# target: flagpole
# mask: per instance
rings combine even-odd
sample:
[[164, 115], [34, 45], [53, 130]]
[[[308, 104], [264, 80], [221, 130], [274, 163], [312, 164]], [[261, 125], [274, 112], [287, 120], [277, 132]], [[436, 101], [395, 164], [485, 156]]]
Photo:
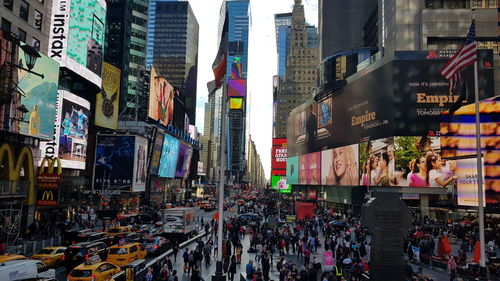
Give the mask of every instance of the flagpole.
[[[480, 119], [479, 97], [478, 80], [478, 73], [477, 58], [474, 64], [474, 79], [475, 101], [475, 113], [476, 141], [476, 150], [477, 164], [478, 186], [478, 205], [479, 227], [480, 254], [480, 261], [479, 263], [480, 267], [485, 267], [486, 256], [485, 255], [485, 235], [484, 231], [485, 227], [484, 222], [484, 203], [483, 180], [482, 161], [481, 142]], [[473, 7], [472, 12], [472, 17], [475, 21], [475, 10]]]

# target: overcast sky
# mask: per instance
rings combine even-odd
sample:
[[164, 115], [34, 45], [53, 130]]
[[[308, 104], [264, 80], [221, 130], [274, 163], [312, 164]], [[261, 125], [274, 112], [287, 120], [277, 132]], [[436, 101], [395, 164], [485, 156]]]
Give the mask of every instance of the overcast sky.
[[[272, 128], [272, 77], [277, 74], [277, 57], [274, 18], [274, 14], [291, 12], [295, 0], [250, 0], [251, 6], [251, 26], [249, 40], [248, 91], [251, 96], [249, 103], [250, 128], [250, 132], [262, 161], [267, 179], [270, 175]], [[217, 51], [217, 32], [218, 18], [222, 0], [189, 0], [200, 26], [198, 73], [197, 103], [196, 124], [199, 131], [203, 134], [204, 118], [204, 105], [207, 100], [208, 94], [206, 83], [214, 79], [211, 66]], [[302, 0], [305, 8], [306, 21], [310, 24], [317, 26], [318, 0]]]

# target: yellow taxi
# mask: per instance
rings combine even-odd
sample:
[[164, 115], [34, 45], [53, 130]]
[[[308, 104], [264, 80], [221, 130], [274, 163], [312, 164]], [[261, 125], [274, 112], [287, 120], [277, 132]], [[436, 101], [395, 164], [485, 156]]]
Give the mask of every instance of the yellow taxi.
[[108, 236], [115, 236], [119, 234], [125, 233], [132, 232], [132, 227], [130, 226], [117, 226], [115, 227], [111, 227], [113, 228], [108, 229]]
[[116, 245], [109, 248], [108, 254], [107, 261], [117, 266], [122, 267], [134, 261], [139, 259], [143, 259], [146, 257], [147, 253], [146, 249], [139, 243], [130, 243], [122, 245]]
[[26, 257], [22, 255], [10, 254], [3, 254], [5, 255], [0, 255], [0, 263], [3, 263], [8, 261], [17, 260], [24, 260], [28, 259]]
[[99, 260], [94, 262], [90, 261], [81, 264], [72, 270], [69, 274], [67, 278], [68, 281], [105, 281], [112, 280], [112, 276], [120, 272], [120, 268], [108, 262], [102, 262]]
[[51, 267], [57, 267], [61, 262], [66, 249], [66, 247], [59, 246], [57, 247], [47, 247], [42, 249], [35, 254], [31, 256], [32, 259], [36, 259], [42, 261], [46, 266]]

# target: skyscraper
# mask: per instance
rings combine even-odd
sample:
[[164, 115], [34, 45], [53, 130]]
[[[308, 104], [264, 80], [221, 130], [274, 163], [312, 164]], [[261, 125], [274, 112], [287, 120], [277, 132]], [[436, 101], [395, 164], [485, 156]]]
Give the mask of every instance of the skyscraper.
[[318, 39], [316, 27], [306, 25], [304, 13], [304, 8], [300, 0], [295, 0], [295, 4], [293, 10], [291, 19], [290, 38], [289, 47], [287, 50], [285, 75], [277, 81], [274, 100], [275, 105], [274, 116], [274, 127], [273, 137], [278, 138], [286, 138], [287, 128], [286, 120], [291, 110], [308, 99], [311, 98], [315, 88], [316, 68], [319, 62], [318, 57]]
[[106, 20], [108, 34], [106, 44], [105, 61], [121, 69], [120, 110], [120, 120], [126, 121], [137, 120], [145, 121], [147, 113], [147, 105], [148, 95], [146, 87], [138, 82], [144, 80], [146, 60], [146, 49], [148, 5], [148, 1], [132, 0], [117, 0], [108, 2], [107, 21]]
[[278, 59], [278, 75], [282, 77], [285, 75], [286, 64], [287, 56], [287, 51], [289, 47], [290, 39], [291, 25], [292, 13], [283, 13], [281, 14], [275, 14], [275, 21], [276, 39]]
[[196, 95], [197, 85], [198, 51], [199, 25], [191, 7], [187, 1], [178, 2], [174, 1], [158, 0], [150, 0], [147, 34], [147, 54], [146, 65], [150, 66], [154, 65], [157, 71], [167, 79], [180, 93], [180, 99], [186, 108], [186, 112], [191, 124], [195, 124], [196, 112]]

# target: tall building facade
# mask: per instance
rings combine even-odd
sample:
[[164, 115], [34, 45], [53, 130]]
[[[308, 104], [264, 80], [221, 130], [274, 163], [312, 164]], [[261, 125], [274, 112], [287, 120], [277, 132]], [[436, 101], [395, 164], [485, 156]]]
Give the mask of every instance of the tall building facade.
[[319, 0], [318, 21], [319, 34], [322, 39], [320, 45], [320, 58], [321, 60], [334, 53], [361, 47], [365, 47], [362, 36], [363, 26], [367, 18], [377, 4], [377, 0]]
[[250, 135], [248, 139], [248, 166], [247, 164], [248, 172], [247, 170], [248, 178], [248, 184], [260, 188], [265, 188], [266, 182], [265, 175], [260, 156], [257, 151], [255, 144]]
[[286, 138], [287, 126], [286, 120], [291, 110], [308, 99], [311, 98], [315, 88], [316, 70], [319, 62], [318, 57], [318, 41], [317, 28], [306, 25], [304, 13], [304, 8], [300, 0], [296, 0], [292, 13], [289, 47], [287, 51], [287, 56], [285, 74], [283, 78], [275, 84], [277, 88], [274, 95], [274, 129], [273, 136], [276, 138]]
[[195, 123], [196, 113], [197, 74], [198, 62], [198, 49], [199, 25], [191, 7], [187, 1], [150, 0], [147, 33], [147, 53], [146, 64], [148, 67], [154, 65], [157, 71], [167, 79], [180, 93], [180, 102], [184, 104], [190, 125]]
[[289, 46], [290, 40], [292, 13], [284, 13], [280, 14], [275, 14], [275, 30], [277, 50], [278, 60], [278, 75], [282, 77], [285, 75], [286, 64], [287, 60], [287, 53]]
[[105, 61], [121, 69], [120, 106], [120, 120], [125, 121], [145, 121], [147, 117], [148, 99], [148, 88], [143, 81], [148, 81], [146, 70], [146, 62], [147, 30], [148, 10], [149, 2], [137, 0], [117, 0], [109, 2], [107, 13], [107, 43], [105, 55]]
[[22, 41], [38, 50], [44, 54], [47, 54], [48, 50], [50, 28], [50, 24], [52, 8], [52, 0], [42, 1], [26, 1], [4, 0], [2, 5], [0, 5], [0, 29], [1, 29], [8, 33], [14, 34], [21, 41]]

